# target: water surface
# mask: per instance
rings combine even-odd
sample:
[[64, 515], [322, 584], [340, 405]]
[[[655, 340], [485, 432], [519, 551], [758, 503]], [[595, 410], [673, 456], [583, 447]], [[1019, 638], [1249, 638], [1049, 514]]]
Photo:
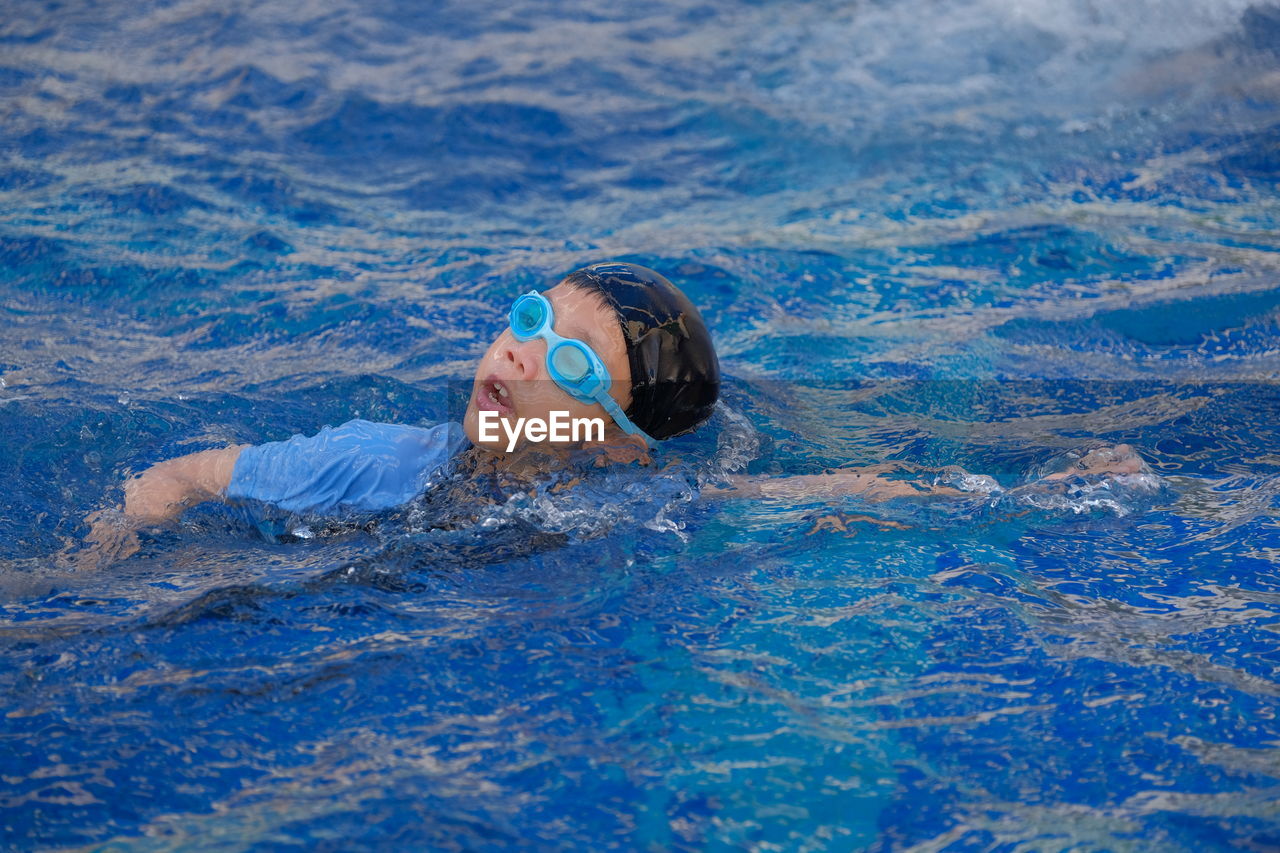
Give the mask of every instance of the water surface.
[[[143, 3], [14, 3], [0, 26], [0, 656], [0, 828], [13, 849], [449, 848], [472, 849], [1263, 850], [1280, 846], [1278, 579], [1280, 236], [1280, 12], [1240, 2], [1014, 3], [1007, 0], [775, 3]], [[670, 274], [704, 310], [728, 377], [724, 407], [709, 427], [664, 449], [662, 472], [604, 471], [581, 487], [476, 508], [453, 486], [362, 529], [203, 505], [103, 574], [68, 573], [51, 555], [84, 535], [83, 514], [119, 497], [122, 478], [164, 458], [228, 443], [272, 441], [355, 418], [430, 425], [457, 413], [459, 392], [515, 295], [610, 257], [642, 262]], [[698, 488], [728, 470], [775, 477], [889, 460], [983, 472], [1011, 491], [1097, 441], [1132, 443], [1160, 478], [934, 503], [706, 501]]]

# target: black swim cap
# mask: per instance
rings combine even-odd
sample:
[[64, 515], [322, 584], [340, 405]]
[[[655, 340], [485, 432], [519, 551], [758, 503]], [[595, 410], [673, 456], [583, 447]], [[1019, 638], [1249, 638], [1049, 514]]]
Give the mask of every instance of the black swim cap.
[[711, 415], [719, 395], [720, 377], [718, 360], [709, 334], [696, 307], [678, 288], [656, 271], [636, 264], [619, 262], [591, 265], [569, 274], [563, 281], [598, 295], [617, 312], [626, 344], [631, 376], [631, 403], [625, 414], [650, 437], [661, 440], [692, 431]]

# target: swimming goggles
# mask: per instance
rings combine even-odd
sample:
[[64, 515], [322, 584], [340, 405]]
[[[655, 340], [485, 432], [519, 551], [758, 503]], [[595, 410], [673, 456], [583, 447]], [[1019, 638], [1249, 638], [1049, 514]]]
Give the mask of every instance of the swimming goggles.
[[575, 399], [584, 403], [598, 402], [625, 432], [643, 437], [649, 446], [656, 446], [656, 442], [629, 420], [619, 405], [608, 393], [612, 381], [603, 362], [587, 344], [579, 340], [561, 337], [553, 331], [554, 313], [550, 302], [535, 289], [515, 299], [509, 315], [510, 328], [517, 340], [524, 342], [542, 338], [547, 344], [545, 363], [549, 374], [559, 387]]

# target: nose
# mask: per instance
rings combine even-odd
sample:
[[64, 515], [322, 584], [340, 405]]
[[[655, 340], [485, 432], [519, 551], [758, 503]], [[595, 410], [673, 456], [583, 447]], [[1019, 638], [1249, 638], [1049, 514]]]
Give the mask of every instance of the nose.
[[500, 356], [514, 370], [516, 378], [527, 381], [536, 378], [539, 369], [540, 355], [538, 348], [539, 341], [520, 342], [513, 339], [508, 342]]

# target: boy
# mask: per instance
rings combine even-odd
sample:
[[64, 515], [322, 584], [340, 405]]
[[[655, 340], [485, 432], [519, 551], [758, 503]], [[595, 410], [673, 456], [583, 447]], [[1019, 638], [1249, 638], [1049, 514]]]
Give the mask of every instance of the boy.
[[473, 444], [503, 459], [538, 437], [530, 425], [560, 420], [596, 422], [597, 429], [582, 444], [597, 446], [611, 459], [646, 459], [645, 450], [661, 440], [694, 430], [712, 414], [720, 389], [719, 365], [711, 339], [697, 310], [684, 294], [657, 272], [632, 263], [605, 263], [575, 271], [543, 295], [535, 291], [518, 298], [510, 311], [508, 328], [495, 339], [477, 367], [463, 424], [448, 423], [426, 428], [354, 420], [311, 437], [296, 435], [286, 441], [209, 450], [158, 463], [126, 483], [123, 515], [106, 511], [90, 514], [89, 555], [77, 557], [81, 563], [124, 557], [137, 549], [136, 528], [176, 518], [191, 504], [214, 499], [256, 499], [296, 512], [327, 513], [349, 509], [375, 511], [405, 503], [422, 493], [460, 451]]
[[[124, 484], [123, 518], [105, 511], [90, 514], [89, 549], [76, 557], [80, 565], [121, 558], [137, 550], [136, 528], [173, 519], [192, 504], [208, 500], [259, 499], [293, 512], [328, 513], [350, 509], [376, 511], [406, 503], [426, 491], [457, 454], [472, 444], [495, 455], [499, 463], [516, 459], [511, 453], [539, 440], [556, 420], [596, 425], [570, 443], [597, 446], [610, 460], [648, 460], [645, 451], [659, 441], [694, 430], [711, 415], [719, 395], [720, 377], [718, 359], [701, 315], [687, 297], [659, 273], [634, 263], [603, 263], [576, 270], [544, 294], [533, 291], [518, 298], [510, 310], [508, 327], [494, 340], [476, 369], [470, 399], [461, 425], [448, 423], [426, 428], [354, 420], [311, 437], [297, 435], [285, 441], [208, 450], [159, 463]], [[934, 482], [909, 482], [885, 476], [903, 471], [903, 465], [893, 464], [774, 479], [737, 477], [728, 488], [707, 488], [704, 493], [793, 499], [860, 494], [872, 499], [929, 494], [961, 494], [962, 490]], [[1142, 462], [1124, 445], [1085, 457], [1086, 473], [1133, 473], [1142, 469]]]

